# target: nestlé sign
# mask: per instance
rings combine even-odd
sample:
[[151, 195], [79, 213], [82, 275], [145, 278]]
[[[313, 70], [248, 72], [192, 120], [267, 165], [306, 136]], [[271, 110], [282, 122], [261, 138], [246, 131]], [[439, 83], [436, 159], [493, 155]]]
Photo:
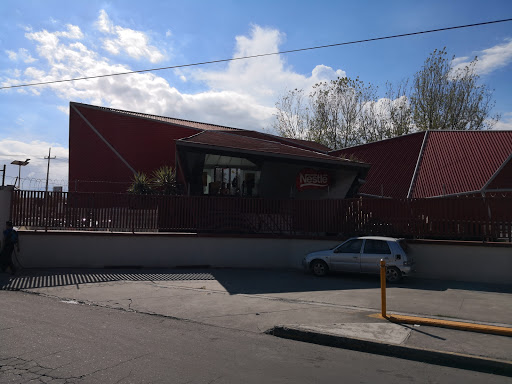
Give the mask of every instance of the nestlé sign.
[[330, 178], [328, 173], [324, 171], [320, 171], [312, 169], [304, 169], [297, 174], [296, 184], [297, 190], [302, 191], [302, 190], [327, 188], [330, 183]]

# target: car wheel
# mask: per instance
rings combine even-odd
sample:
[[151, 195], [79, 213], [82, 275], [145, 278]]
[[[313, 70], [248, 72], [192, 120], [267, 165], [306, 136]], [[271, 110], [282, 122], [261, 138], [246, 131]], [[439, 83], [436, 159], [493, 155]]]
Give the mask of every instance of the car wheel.
[[387, 268], [386, 269], [386, 279], [388, 282], [393, 283], [400, 281], [402, 277], [401, 271], [396, 267], [389, 267]]
[[311, 269], [314, 275], [317, 276], [324, 276], [328, 273], [329, 269], [327, 264], [324, 261], [320, 260], [314, 260], [311, 264]]

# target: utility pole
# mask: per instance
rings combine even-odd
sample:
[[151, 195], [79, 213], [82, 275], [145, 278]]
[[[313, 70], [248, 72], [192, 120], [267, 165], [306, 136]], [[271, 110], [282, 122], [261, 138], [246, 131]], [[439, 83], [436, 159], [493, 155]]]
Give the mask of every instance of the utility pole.
[[43, 158], [48, 160], [47, 174], [46, 183], [46, 192], [48, 192], [49, 173], [50, 166], [50, 162], [52, 159], [56, 159], [55, 155], [54, 157], [49, 156], [51, 155], [51, 146], [49, 149], [49, 153], [48, 157]]
[[6, 166], [4, 163], [2, 172], [2, 187], [4, 187], [5, 179]]

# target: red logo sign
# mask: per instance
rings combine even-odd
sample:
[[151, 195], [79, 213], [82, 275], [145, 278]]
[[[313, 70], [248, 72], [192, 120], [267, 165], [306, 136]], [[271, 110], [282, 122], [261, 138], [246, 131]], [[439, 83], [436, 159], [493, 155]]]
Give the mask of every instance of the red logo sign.
[[330, 182], [330, 178], [328, 173], [311, 169], [303, 169], [297, 176], [296, 184], [297, 190], [301, 191], [308, 189], [319, 189], [328, 187]]

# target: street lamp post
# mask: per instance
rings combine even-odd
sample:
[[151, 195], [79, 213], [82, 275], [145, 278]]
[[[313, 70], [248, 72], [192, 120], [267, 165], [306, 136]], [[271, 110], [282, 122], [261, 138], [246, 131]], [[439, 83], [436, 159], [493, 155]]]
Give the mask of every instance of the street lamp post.
[[25, 161], [16, 160], [11, 162], [11, 164], [16, 165], [20, 166], [19, 167], [18, 185], [18, 189], [20, 189], [21, 181], [21, 167], [24, 166], [28, 165], [30, 159], [26, 159]]

